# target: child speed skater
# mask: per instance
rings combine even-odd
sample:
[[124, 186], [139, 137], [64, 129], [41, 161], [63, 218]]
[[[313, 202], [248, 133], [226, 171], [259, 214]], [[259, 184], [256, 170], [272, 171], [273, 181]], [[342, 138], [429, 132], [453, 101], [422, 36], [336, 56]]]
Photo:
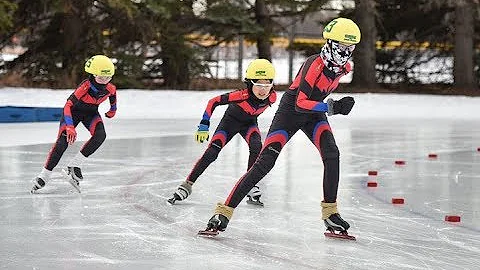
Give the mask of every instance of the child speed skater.
[[[212, 137], [211, 141], [204, 153], [194, 166], [190, 173], [183, 182], [179, 185], [172, 198], [167, 201], [171, 204], [185, 199], [191, 194], [193, 185], [210, 164], [215, 161], [223, 147], [237, 134], [241, 135], [248, 145], [249, 149], [248, 169], [250, 169], [260, 153], [262, 146], [261, 137], [257, 121], [258, 116], [262, 113], [272, 104], [276, 101], [276, 93], [273, 88], [273, 80], [275, 76], [275, 70], [272, 64], [267, 59], [256, 59], [250, 63], [246, 71], [245, 82], [247, 88], [223, 94], [210, 99], [205, 110], [195, 135], [195, 140], [200, 143], [209, 140], [209, 133], [210, 119], [215, 108], [220, 105], [229, 105], [224, 114]], [[260, 200], [261, 192], [257, 186], [253, 185], [249, 190], [247, 195], [249, 199], [247, 202], [262, 206], [263, 204]]]
[[38, 175], [33, 181], [33, 187], [30, 193], [34, 193], [45, 186], [49, 182], [53, 170], [57, 165], [68, 146], [75, 142], [77, 135], [76, 128], [79, 123], [83, 124], [91, 134], [91, 138], [85, 143], [81, 149], [62, 172], [70, 184], [80, 193], [79, 181], [83, 180], [81, 168], [86, 159], [96, 151], [102, 144], [106, 138], [105, 128], [102, 119], [98, 110], [99, 105], [108, 98], [110, 103], [110, 110], [104, 114], [108, 118], [114, 117], [117, 109], [116, 87], [110, 82], [115, 72], [115, 68], [111, 59], [104, 55], [95, 55], [86, 61], [84, 71], [90, 75], [75, 90], [68, 99], [64, 107], [56, 142], [55, 142], [48, 155], [44, 166]]

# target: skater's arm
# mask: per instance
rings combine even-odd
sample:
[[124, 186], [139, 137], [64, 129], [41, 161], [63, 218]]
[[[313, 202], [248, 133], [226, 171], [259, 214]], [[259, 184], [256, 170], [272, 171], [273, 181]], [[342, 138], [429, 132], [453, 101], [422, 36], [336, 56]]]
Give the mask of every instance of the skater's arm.
[[302, 68], [301, 73], [301, 77], [297, 93], [296, 102], [296, 110], [302, 112], [328, 112], [328, 105], [325, 103], [320, 101], [310, 100], [309, 98], [311, 95], [315, 86], [317, 78], [319, 78], [321, 74], [323, 67], [323, 60], [319, 57], [310, 57], [305, 63]]
[[221, 105], [225, 105], [230, 103], [237, 102], [248, 99], [249, 95], [248, 90], [244, 89], [245, 90], [238, 90], [220, 95], [210, 99], [204, 112], [202, 119], [203, 120], [209, 121], [213, 112], [217, 106]]
[[107, 86], [107, 90], [108, 90], [110, 94], [109, 95], [110, 108], [108, 112], [104, 113], [107, 118], [111, 118], [115, 116], [117, 108], [117, 104], [116, 87], [112, 84], [108, 84]]
[[67, 100], [63, 110], [64, 114], [64, 118], [67, 125], [72, 126], [73, 126], [73, 121], [71, 112], [71, 108], [76, 104], [77, 104], [82, 97], [87, 93], [90, 86], [90, 84], [88, 80], [83, 81], [70, 96]]

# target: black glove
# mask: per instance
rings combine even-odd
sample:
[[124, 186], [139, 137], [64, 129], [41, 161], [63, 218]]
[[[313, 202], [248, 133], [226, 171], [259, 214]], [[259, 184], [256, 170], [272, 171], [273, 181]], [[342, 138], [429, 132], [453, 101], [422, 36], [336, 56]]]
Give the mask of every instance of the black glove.
[[349, 96], [347, 96], [337, 101], [330, 99], [327, 100], [328, 110], [328, 115], [332, 115], [339, 114], [348, 115], [352, 109], [355, 103], [354, 98]]

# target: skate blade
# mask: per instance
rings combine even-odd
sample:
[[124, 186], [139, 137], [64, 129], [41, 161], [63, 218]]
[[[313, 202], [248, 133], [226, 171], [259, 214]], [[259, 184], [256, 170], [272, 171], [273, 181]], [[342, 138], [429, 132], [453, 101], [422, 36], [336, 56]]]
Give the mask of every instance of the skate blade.
[[174, 205], [176, 200], [175, 198], [171, 198], [167, 200], [167, 203], [170, 205]]
[[78, 193], [81, 193], [81, 191], [78, 185], [76, 184], [74, 179], [63, 169], [62, 168], [62, 173], [63, 175], [70, 184], [76, 189]]
[[263, 208], [264, 204], [264, 203], [260, 201], [256, 201], [251, 199], [248, 199], [247, 202], [247, 204], [249, 204], [258, 206], [262, 206]]
[[346, 233], [336, 233], [328, 231], [324, 233], [325, 237], [330, 238], [343, 239], [347, 240], [351, 240], [356, 241], [356, 238], [353, 236]]
[[214, 237], [218, 235], [219, 234], [218, 230], [201, 230], [200, 231], [199, 230], [197, 234], [198, 236], [207, 237]]

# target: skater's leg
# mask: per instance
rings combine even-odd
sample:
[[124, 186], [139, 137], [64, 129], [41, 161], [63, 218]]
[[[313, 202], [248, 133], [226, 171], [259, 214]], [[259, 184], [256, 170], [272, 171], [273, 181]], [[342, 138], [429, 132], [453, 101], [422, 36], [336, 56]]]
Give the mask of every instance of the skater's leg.
[[[262, 147], [260, 132], [257, 125], [249, 127], [246, 131], [241, 133], [243, 137], [247, 143], [249, 147], [249, 152], [248, 169], [250, 169], [258, 157]], [[247, 194], [248, 199], [247, 203], [254, 204], [263, 206], [263, 203], [259, 200], [262, 194], [260, 190], [259, 186], [254, 186]]]
[[106, 138], [106, 134], [104, 125], [102, 119], [98, 113], [91, 120], [87, 122], [83, 122], [86, 127], [88, 128], [91, 135], [91, 138], [85, 143], [80, 151], [84, 157], [88, 157], [91, 155], [102, 145]]
[[322, 120], [315, 123], [308, 124], [302, 129], [309, 137], [321, 154], [324, 165], [323, 185], [324, 199], [321, 204], [322, 208], [322, 218], [327, 228], [332, 231], [336, 230], [344, 232], [349, 228], [349, 224], [341, 218], [338, 212], [336, 203], [339, 179], [339, 151], [330, 127], [327, 121], [322, 119]]
[[250, 127], [245, 131], [240, 133], [248, 145], [249, 149], [248, 169], [250, 169], [258, 157], [262, 147], [261, 137], [260, 132], [257, 125], [255, 125]]
[[62, 118], [56, 141], [49, 152], [46, 161], [42, 170], [39, 174], [33, 181], [33, 186], [31, 191], [32, 193], [39, 189], [43, 188], [49, 181], [53, 170], [58, 164], [61, 158], [68, 147], [67, 138], [65, 128], [65, 123], [63, 117]]
[[225, 145], [238, 133], [237, 128], [238, 130], [239, 123], [233, 119], [228, 117], [224, 116], [217, 127], [206, 150], [200, 159], [197, 161], [189, 175], [187, 176], [186, 181], [191, 183], [195, 183], [198, 178], [206, 169], [212, 163], [217, 159], [218, 155]]
[[[232, 215], [234, 209], [254, 186], [272, 169], [283, 147], [294, 134], [305, 124], [306, 118], [304, 114], [297, 113], [294, 108], [284, 100], [287, 95], [284, 95], [270, 127], [263, 147], [258, 157], [252, 166], [237, 182], [223, 205], [230, 208], [228, 208], [228, 212], [229, 216], [223, 215], [228, 221]], [[206, 227], [216, 231], [215, 224], [209, 223]]]
[[87, 115], [82, 122], [89, 131], [92, 137], [83, 145], [81, 149], [69, 163], [67, 166], [67, 170], [63, 170], [64, 175], [66, 176], [70, 184], [80, 193], [79, 181], [83, 180], [82, 170], [83, 164], [89, 156], [93, 154], [103, 143], [105, 141], [106, 137], [105, 129], [101, 118], [98, 113], [93, 115]]
[[220, 152], [227, 142], [228, 135], [224, 130], [220, 130], [215, 132], [212, 138], [210, 143], [204, 153], [201, 157], [195, 164], [189, 175], [187, 176], [186, 180], [194, 184], [198, 178], [208, 167], [212, 163], [216, 160]]
[[52, 147], [47, 157], [47, 158], [46, 162], [44, 166], [47, 170], [52, 171], [58, 164], [61, 158], [68, 147], [66, 132], [65, 130], [61, 128], [58, 135], [57, 140], [53, 146]]
[[187, 176], [186, 180], [179, 185], [174, 193], [172, 198], [168, 199], [168, 203], [173, 204], [177, 201], [185, 200], [191, 193], [193, 184], [197, 181], [198, 177], [208, 168], [208, 166], [216, 160], [220, 152], [227, 143], [235, 136], [237, 132], [236, 128], [238, 125], [238, 123], [229, 118], [224, 117], [219, 124], [212, 138], [210, 143], [202, 156], [195, 164], [189, 175]]
[[248, 171], [241, 177], [232, 190], [226, 200], [225, 205], [235, 208], [254, 186], [274, 167], [275, 162], [283, 147], [288, 140], [286, 131], [281, 130], [270, 134], [274, 137], [267, 137], [265, 145], [256, 161]]
[[281, 112], [277, 111], [271, 125], [263, 147], [258, 157], [252, 166], [238, 181], [230, 193], [225, 203], [226, 206], [235, 208], [253, 187], [272, 169], [283, 147], [303, 124], [303, 118], [294, 112]]

